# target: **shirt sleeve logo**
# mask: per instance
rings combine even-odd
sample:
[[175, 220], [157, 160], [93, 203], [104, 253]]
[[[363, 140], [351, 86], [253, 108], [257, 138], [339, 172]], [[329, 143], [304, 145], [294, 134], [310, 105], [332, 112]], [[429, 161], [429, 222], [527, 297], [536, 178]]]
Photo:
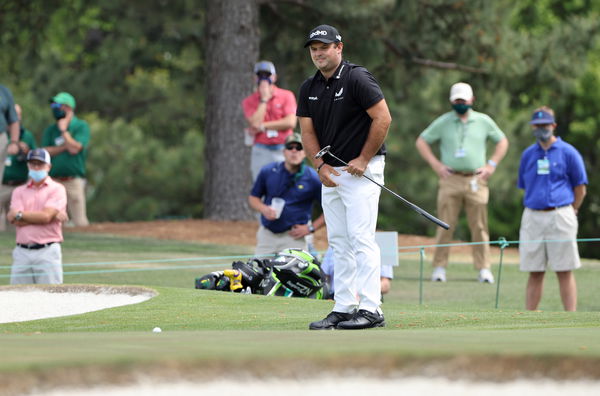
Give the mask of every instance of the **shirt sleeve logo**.
[[317, 101], [318, 99], [318, 97], [316, 96], [309, 96], [308, 99], [313, 101]]

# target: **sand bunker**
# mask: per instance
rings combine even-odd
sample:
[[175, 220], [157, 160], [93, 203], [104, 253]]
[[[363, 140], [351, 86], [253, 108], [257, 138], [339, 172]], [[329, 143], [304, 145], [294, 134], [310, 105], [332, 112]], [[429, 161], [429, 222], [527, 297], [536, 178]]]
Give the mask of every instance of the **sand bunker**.
[[80, 314], [115, 307], [139, 303], [148, 300], [157, 294], [153, 290], [139, 287], [119, 287], [80, 285], [57, 285], [53, 286], [16, 286], [0, 287], [0, 323], [8, 323]]
[[204, 396], [216, 396], [246, 394], [250, 395], [261, 394], [282, 393], [288, 396], [298, 396], [322, 394], [327, 395], [337, 394], [362, 396], [368, 394], [381, 394], [392, 395], [397, 394], [420, 395], [442, 394], [450, 396], [474, 396], [484, 394], [488, 396], [502, 396], [514, 394], [526, 394], [530, 396], [562, 396], [566, 394], [573, 396], [596, 394], [600, 391], [600, 382], [589, 381], [520, 380], [507, 383], [465, 381], [461, 380], [456, 381], [440, 378], [413, 377], [389, 379], [358, 377], [352, 378], [329, 377], [303, 381], [280, 379], [250, 380], [225, 380], [205, 381], [196, 383], [183, 381], [170, 383], [156, 383], [150, 382], [129, 386], [106, 386], [87, 389], [72, 389], [64, 388], [36, 394], [38, 396], [130, 396], [142, 395], [167, 396], [200, 394]]

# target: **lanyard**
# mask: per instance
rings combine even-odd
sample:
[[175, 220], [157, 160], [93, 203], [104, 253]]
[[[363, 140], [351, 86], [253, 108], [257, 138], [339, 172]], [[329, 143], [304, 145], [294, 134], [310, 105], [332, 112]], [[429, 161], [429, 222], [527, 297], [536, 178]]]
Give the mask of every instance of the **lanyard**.
[[464, 144], [467, 132], [467, 128], [468, 120], [467, 122], [463, 122], [463, 121], [459, 119], [461, 126], [461, 132], [459, 144], [459, 150], [461, 150], [461, 152], [464, 148]]

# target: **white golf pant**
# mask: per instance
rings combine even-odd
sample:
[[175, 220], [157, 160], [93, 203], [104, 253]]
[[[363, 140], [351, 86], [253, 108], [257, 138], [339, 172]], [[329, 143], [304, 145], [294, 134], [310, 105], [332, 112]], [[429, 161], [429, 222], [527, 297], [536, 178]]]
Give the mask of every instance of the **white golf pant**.
[[[338, 187], [322, 187], [322, 204], [327, 227], [328, 241], [333, 251], [335, 292], [335, 303], [333, 311], [347, 313], [357, 308], [375, 312], [381, 304], [380, 283], [380, 251], [375, 239], [375, 234], [378, 211], [378, 204], [381, 188], [364, 177], [353, 176], [342, 170], [344, 167], [335, 167], [341, 176], [330, 175]], [[385, 162], [384, 156], [375, 156], [369, 163], [365, 174], [382, 185]]]

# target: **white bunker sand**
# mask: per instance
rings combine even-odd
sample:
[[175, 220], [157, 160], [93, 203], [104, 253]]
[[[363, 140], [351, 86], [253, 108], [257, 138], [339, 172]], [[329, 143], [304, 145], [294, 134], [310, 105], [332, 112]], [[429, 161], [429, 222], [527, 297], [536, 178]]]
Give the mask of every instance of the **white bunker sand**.
[[200, 394], [207, 396], [276, 394], [281, 393], [287, 396], [332, 395], [360, 396], [372, 394], [389, 395], [417, 395], [428, 396], [434, 394], [443, 394], [447, 396], [476, 396], [480, 395], [493, 396], [519, 395], [540, 396], [586, 396], [600, 393], [600, 382], [583, 380], [575, 381], [560, 381], [544, 379], [534, 380], [518, 380], [510, 382], [479, 382], [464, 380], [451, 380], [443, 378], [410, 377], [391, 379], [360, 377], [349, 378], [332, 375], [328, 378], [307, 379], [302, 381], [281, 379], [249, 380], [237, 380], [234, 375], [228, 380], [220, 380], [197, 382], [178, 381], [169, 383], [149, 382], [128, 386], [105, 386], [75, 389], [63, 388], [35, 394], [37, 396], [137, 396], [141, 395], [164, 396], [178, 396]]
[[0, 288], [0, 323], [7, 323], [73, 315], [121, 306], [140, 303], [153, 297], [157, 293], [149, 289], [138, 287], [119, 287], [80, 285], [56, 285], [52, 286], [12, 286]]

